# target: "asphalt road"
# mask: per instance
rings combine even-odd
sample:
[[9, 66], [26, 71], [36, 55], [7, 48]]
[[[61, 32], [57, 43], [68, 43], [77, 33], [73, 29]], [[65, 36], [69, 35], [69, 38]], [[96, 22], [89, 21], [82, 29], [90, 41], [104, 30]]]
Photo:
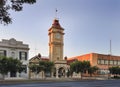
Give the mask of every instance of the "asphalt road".
[[65, 82], [40, 82], [28, 83], [30, 84], [26, 83], [22, 84], [23, 83], [15, 84], [5, 84], [7, 85], [3, 84], [5, 85], [1, 84], [0, 87], [120, 87], [120, 80], [105, 80], [97, 81], [99, 80], [95, 81], [96, 80], [92, 81], [79, 81]]

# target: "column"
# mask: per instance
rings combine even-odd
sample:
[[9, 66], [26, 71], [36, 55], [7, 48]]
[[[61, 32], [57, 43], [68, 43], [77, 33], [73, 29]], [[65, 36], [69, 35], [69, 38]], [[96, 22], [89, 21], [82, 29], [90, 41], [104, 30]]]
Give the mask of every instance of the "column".
[[65, 78], [67, 78], [67, 74], [68, 70], [66, 68], [65, 70]]
[[17, 74], [17, 78], [19, 78], [19, 72], [15, 73]]
[[8, 72], [8, 78], [10, 78], [10, 72]]
[[53, 75], [53, 71], [51, 71], [51, 75], [52, 79], [54, 76]]
[[27, 71], [30, 73], [27, 74], [29, 74], [28, 78], [31, 79], [31, 72], [32, 74], [31, 70]]
[[58, 69], [56, 67], [56, 78], [60, 78], [58, 76]]

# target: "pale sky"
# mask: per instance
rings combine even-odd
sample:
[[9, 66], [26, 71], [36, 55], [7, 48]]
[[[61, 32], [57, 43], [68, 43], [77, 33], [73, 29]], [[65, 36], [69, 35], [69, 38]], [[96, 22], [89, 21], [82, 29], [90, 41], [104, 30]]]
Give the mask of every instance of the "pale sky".
[[109, 54], [110, 48], [110, 38], [112, 41], [112, 54], [115, 55], [120, 55], [120, 0], [37, 0], [37, 3], [33, 5], [24, 5], [23, 11], [19, 12], [17, 12], [11, 11], [11, 16], [13, 19], [13, 23], [6, 26], [0, 24], [0, 40], [14, 38], [19, 41], [23, 41], [23, 43], [28, 44], [29, 44], [30, 49], [29, 56], [30, 58], [39, 53], [43, 56], [47, 56], [49, 55], [48, 36], [48, 30], [51, 26], [55, 16], [55, 10], [57, 7], [58, 11], [57, 16], [61, 25], [65, 30], [64, 41], [64, 56], [71, 57], [89, 53], [93, 52], [98, 53], [105, 54]]

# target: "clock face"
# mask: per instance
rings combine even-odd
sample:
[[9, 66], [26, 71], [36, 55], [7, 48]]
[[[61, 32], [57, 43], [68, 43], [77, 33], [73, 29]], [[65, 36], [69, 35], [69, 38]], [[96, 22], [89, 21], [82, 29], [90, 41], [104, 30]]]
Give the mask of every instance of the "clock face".
[[56, 36], [54, 36], [58, 39], [60, 39], [60, 33], [56, 33]]

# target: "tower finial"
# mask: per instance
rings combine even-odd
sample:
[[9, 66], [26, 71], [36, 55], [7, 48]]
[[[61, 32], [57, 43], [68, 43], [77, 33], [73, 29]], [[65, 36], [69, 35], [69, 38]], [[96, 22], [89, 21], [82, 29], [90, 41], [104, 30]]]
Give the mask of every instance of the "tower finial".
[[57, 13], [58, 11], [56, 7], [55, 12], [55, 19], [57, 19]]

